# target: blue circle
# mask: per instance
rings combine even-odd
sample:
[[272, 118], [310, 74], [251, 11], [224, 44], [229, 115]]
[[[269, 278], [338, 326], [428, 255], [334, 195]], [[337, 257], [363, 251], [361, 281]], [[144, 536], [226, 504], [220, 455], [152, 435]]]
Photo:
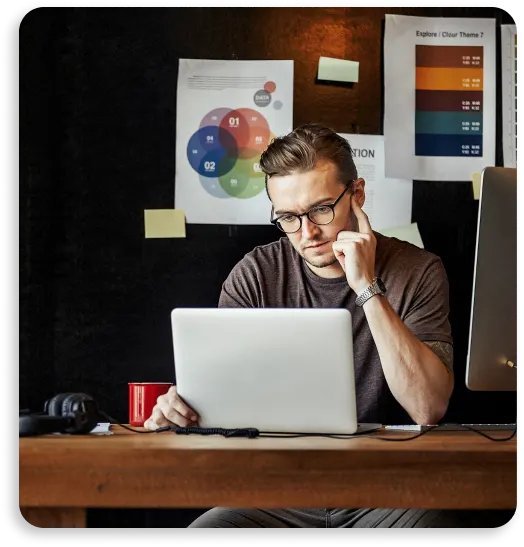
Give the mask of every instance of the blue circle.
[[210, 177], [218, 177], [223, 175], [230, 171], [234, 165], [238, 157], [238, 149], [237, 144], [233, 136], [224, 128], [217, 126], [206, 126], [196, 131], [189, 140], [187, 148], [187, 154], [188, 160], [193, 169], [203, 176]]
[[214, 197], [222, 199], [229, 199], [233, 197], [226, 193], [222, 187], [218, 178], [213, 178], [199, 175], [199, 179], [202, 186], [207, 193]]
[[273, 104], [274, 109], [279, 110], [283, 107], [283, 103], [280, 101], [275, 101]]
[[234, 166], [238, 158], [229, 156], [224, 149], [219, 148], [206, 153], [202, 158], [196, 170], [201, 175], [207, 177], [216, 178], [227, 174]]

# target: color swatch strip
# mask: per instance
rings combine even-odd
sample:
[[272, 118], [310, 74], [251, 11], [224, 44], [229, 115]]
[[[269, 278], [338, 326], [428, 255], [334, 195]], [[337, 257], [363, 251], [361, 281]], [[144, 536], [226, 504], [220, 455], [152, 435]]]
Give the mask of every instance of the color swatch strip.
[[483, 46], [428, 46], [416, 45], [415, 156], [482, 156], [483, 106]]
[[483, 68], [483, 48], [480, 46], [428, 46], [420, 45], [416, 47], [416, 67], [434, 67], [457, 68]]
[[437, 111], [442, 112], [446, 111], [479, 112], [483, 112], [483, 95], [482, 91], [444, 91], [422, 90], [416, 89], [416, 111]]
[[431, 90], [482, 91], [483, 87], [483, 69], [479, 68], [441, 68], [417, 67], [416, 74], [417, 89], [426, 90]]

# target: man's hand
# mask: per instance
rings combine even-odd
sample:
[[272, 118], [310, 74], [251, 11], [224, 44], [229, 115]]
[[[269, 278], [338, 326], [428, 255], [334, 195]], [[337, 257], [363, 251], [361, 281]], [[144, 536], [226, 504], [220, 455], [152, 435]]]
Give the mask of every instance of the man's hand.
[[197, 424], [198, 416], [178, 395], [176, 386], [171, 386], [167, 393], [158, 397], [157, 402], [153, 409], [151, 417], [144, 422], [144, 428], [151, 430], [155, 430], [162, 427], [175, 425], [182, 427], [189, 427]]
[[351, 199], [352, 209], [358, 221], [358, 232], [346, 231], [340, 231], [337, 237], [337, 241], [333, 243], [333, 250], [335, 255], [345, 272], [348, 283], [353, 291], [357, 294], [365, 289], [372, 283], [374, 276], [376, 241], [367, 216], [358, 204], [356, 199]]

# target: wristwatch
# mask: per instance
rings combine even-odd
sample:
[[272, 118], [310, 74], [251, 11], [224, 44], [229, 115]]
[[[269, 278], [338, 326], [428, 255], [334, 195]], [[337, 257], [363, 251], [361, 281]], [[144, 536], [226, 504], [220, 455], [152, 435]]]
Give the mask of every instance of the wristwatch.
[[370, 285], [364, 290], [358, 294], [355, 302], [357, 306], [363, 306], [364, 303], [372, 297], [376, 295], [381, 295], [386, 292], [386, 288], [383, 282], [379, 277], [375, 277]]

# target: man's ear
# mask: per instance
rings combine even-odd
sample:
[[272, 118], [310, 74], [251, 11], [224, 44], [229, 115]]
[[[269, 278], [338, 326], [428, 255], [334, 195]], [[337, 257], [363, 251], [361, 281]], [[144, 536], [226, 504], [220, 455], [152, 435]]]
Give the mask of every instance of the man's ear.
[[359, 178], [353, 182], [353, 199], [355, 199], [360, 207], [362, 208], [364, 204], [365, 200], [365, 181], [363, 178]]

